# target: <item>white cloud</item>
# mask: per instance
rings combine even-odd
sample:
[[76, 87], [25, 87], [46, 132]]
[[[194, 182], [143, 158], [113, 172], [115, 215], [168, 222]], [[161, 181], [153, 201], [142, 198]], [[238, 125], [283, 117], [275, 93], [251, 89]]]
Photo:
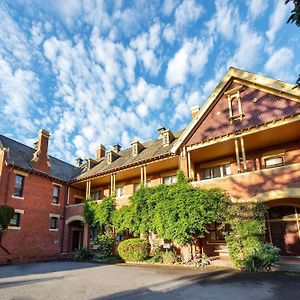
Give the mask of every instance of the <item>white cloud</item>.
[[239, 16], [238, 11], [236, 7], [232, 5], [232, 3], [227, 0], [215, 0], [215, 6], [216, 12], [207, 24], [209, 33], [212, 34], [214, 33], [219, 34], [229, 40], [234, 37], [235, 31], [239, 24]]
[[265, 12], [268, 6], [268, 0], [248, 0], [247, 3], [249, 10], [250, 17], [254, 19], [260, 16], [264, 15]]
[[244, 23], [240, 25], [238, 32], [238, 46], [236, 51], [233, 56], [228, 63], [228, 67], [232, 66], [244, 69], [249, 70], [258, 63], [260, 57], [258, 54], [262, 51], [263, 41], [262, 37], [256, 32], [251, 30], [248, 24]]
[[130, 44], [132, 48], [136, 50], [139, 60], [141, 60], [146, 71], [148, 71], [151, 75], [155, 76], [159, 73], [161, 66], [161, 62], [156, 56], [156, 51], [161, 42], [160, 37], [161, 31], [161, 27], [160, 23], [155, 23], [149, 28], [149, 32], [145, 32], [141, 34], [135, 38], [131, 40]]
[[168, 43], [172, 44], [174, 42], [176, 35], [175, 31], [173, 27], [169, 25], [168, 25], [164, 28], [163, 35], [163, 36]]
[[187, 77], [191, 74], [196, 77], [200, 77], [202, 71], [208, 60], [208, 56], [213, 45], [212, 40], [207, 40], [204, 42], [200, 40], [194, 39], [185, 41], [183, 45], [169, 62], [168, 65], [166, 75], [166, 81], [171, 85], [179, 84], [183, 84], [187, 81]]
[[275, 51], [271, 56], [266, 63], [264, 67], [265, 72], [266, 72], [275, 78], [280, 79], [286, 81], [292, 81], [293, 72], [291, 72], [293, 69], [292, 63], [294, 58], [294, 54], [292, 50], [288, 48], [284, 47]]
[[286, 22], [288, 17], [288, 15], [292, 8], [290, 2], [290, 5], [285, 5], [284, 1], [275, 1], [276, 5], [274, 10], [272, 14], [269, 19], [269, 29], [266, 33], [266, 34], [268, 38], [271, 43], [274, 41], [276, 34], [280, 29]]
[[197, 21], [202, 11], [202, 7], [195, 2], [195, 0], [185, 0], [176, 8], [175, 15], [175, 21], [176, 27], [180, 28], [185, 26], [189, 24], [190, 23]]
[[179, 3], [179, 1], [177, 0], [165, 0], [162, 8], [163, 13], [167, 16], [169, 16], [173, 13], [175, 8]]

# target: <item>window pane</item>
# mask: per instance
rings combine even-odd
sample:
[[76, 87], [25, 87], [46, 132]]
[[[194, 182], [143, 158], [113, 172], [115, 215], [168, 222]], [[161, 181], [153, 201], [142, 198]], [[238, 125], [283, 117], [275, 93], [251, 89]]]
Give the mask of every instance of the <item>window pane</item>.
[[151, 187], [151, 180], [147, 180], [146, 183], [146, 187]]
[[20, 225], [20, 213], [15, 213], [13, 217], [10, 222], [10, 226], [17, 227], [21, 226]]
[[204, 175], [205, 179], [210, 179], [211, 177], [211, 170], [212, 169], [208, 168], [204, 170]]
[[135, 183], [134, 186], [134, 191], [136, 191], [140, 188], [141, 184], [139, 183]]
[[14, 192], [14, 196], [22, 197], [23, 193], [23, 188], [24, 176], [18, 175], [16, 175], [15, 181]]
[[55, 217], [51, 217], [51, 221], [50, 226], [51, 229], [57, 229], [57, 218]]
[[226, 176], [231, 175], [231, 168], [230, 164], [226, 164], [228, 165], [224, 165], [223, 168], [223, 175]]
[[177, 182], [177, 176], [175, 175], [171, 177], [171, 182], [172, 184]]
[[123, 187], [117, 187], [116, 190], [116, 197], [119, 197], [123, 195]]
[[170, 177], [164, 177], [163, 180], [163, 184], [169, 185], [171, 182]]
[[220, 166], [216, 166], [218, 167], [214, 167], [213, 170], [213, 178], [221, 177], [221, 170]]
[[274, 158], [269, 158], [265, 160], [266, 167], [274, 166], [278, 165], [282, 165], [283, 163], [283, 157], [272, 157]]
[[53, 203], [58, 204], [59, 202], [59, 193], [60, 187], [58, 186], [54, 186], [53, 193]]

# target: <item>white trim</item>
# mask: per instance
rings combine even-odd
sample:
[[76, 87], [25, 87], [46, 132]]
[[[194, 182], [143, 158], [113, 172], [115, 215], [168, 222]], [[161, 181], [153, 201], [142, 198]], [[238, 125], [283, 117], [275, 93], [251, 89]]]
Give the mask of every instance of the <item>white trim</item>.
[[17, 213], [24, 214], [24, 210], [22, 209], [14, 209], [14, 212]]
[[29, 176], [29, 174], [23, 171], [22, 171], [15, 169], [14, 168], [14, 173], [18, 175], [24, 176], [25, 177]]
[[53, 217], [60, 218], [60, 214], [56, 214], [50, 213], [49, 216], [51, 219]]
[[8, 229], [11, 230], [20, 230], [21, 229], [20, 225], [19, 227], [9, 226], [8, 225]]
[[13, 195], [12, 194], [12, 198], [20, 200], [24, 200], [24, 196], [22, 197], [17, 196]]
[[74, 215], [76, 216], [72, 216], [67, 219], [65, 223], [68, 224], [74, 221], [79, 221], [84, 222], [84, 218], [80, 215]]
[[58, 228], [54, 229], [51, 229], [50, 227], [49, 231], [52, 232], [58, 232]]
[[[263, 76], [255, 74], [242, 70], [231, 67], [219, 83], [196, 115], [177, 140], [171, 149], [171, 153], [176, 153], [188, 137], [197, 124], [201, 121], [202, 117], [208, 112], [211, 107], [216, 101], [220, 95], [222, 91], [230, 81], [233, 78], [241, 79], [253, 84], [263, 86], [267, 87], [284, 94], [285, 93], [291, 95], [296, 98], [299, 98], [298, 103], [300, 101], [299, 93], [294, 89], [294, 85], [270, 78]], [[255, 87], [259, 90], [259, 86]], [[295, 99], [290, 99], [295, 101]]]

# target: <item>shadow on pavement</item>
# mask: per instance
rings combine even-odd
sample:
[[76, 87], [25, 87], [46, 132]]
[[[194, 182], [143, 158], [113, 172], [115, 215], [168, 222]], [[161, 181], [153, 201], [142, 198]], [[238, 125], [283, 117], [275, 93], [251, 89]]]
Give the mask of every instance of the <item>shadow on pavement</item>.
[[49, 273], [65, 271], [83, 269], [98, 267], [103, 266], [106, 264], [101, 264], [85, 262], [60, 261], [52, 261], [50, 262], [40, 262], [27, 264], [5, 265], [0, 266], [0, 280], [3, 278], [7, 278], [20, 276], [24, 276], [38, 274], [45, 274]]

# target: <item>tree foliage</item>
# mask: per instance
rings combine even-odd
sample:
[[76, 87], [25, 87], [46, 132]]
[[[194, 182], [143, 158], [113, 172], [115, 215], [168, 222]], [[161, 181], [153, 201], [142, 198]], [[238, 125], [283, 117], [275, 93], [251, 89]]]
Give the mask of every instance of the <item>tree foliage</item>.
[[244, 202], [242, 203], [231, 203], [227, 206], [225, 222], [230, 225], [231, 231], [227, 232], [225, 237], [229, 250], [233, 262], [237, 268], [255, 271], [262, 270], [270, 267], [270, 265], [278, 259], [279, 249], [269, 244], [263, 246], [263, 241], [266, 230], [266, 217], [267, 209], [265, 205], [259, 202], [255, 203]]
[[177, 175], [177, 183], [170, 185], [160, 185], [156, 187], [142, 187], [130, 197], [130, 204], [116, 212], [114, 223], [117, 232], [121, 232], [125, 229], [127, 229], [136, 236], [140, 234], [146, 234], [150, 231], [157, 233], [162, 238], [172, 240], [182, 245], [192, 243], [196, 237], [203, 235], [206, 231], [206, 225], [214, 221], [221, 222], [223, 217], [221, 213], [227, 205], [228, 199], [228, 195], [218, 189], [204, 190], [195, 189], [189, 183], [180, 170]]
[[85, 200], [83, 215], [84, 221], [91, 226], [96, 227], [102, 228], [104, 232], [105, 231], [111, 231], [113, 222], [114, 215], [116, 210], [115, 198], [112, 196], [106, 196], [99, 202], [93, 201], [93, 200], [89, 198]]
[[0, 208], [0, 232], [4, 232], [8, 227], [12, 218], [13, 218], [14, 214], [14, 208], [5, 205], [1, 205]]

